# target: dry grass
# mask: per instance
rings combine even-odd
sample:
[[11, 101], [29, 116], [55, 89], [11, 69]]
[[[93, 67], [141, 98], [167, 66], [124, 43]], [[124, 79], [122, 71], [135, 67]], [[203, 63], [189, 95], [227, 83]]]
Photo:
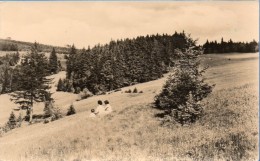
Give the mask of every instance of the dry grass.
[[[154, 116], [162, 111], [152, 108], [153, 97], [159, 92], [165, 79], [150, 82], [129, 87], [121, 90], [124, 91], [129, 88], [133, 89], [135, 87], [139, 90], [143, 90], [145, 93], [131, 94], [116, 92], [108, 95], [92, 97], [88, 99], [73, 103], [78, 113], [77, 114], [46, 124], [36, 124], [16, 129], [6, 134], [0, 138], [0, 159], [5, 160], [119, 160], [159, 160], [238, 160], [258, 160], [258, 142], [258, 77], [256, 77], [256, 68], [258, 59], [247, 60], [228, 63], [218, 66], [213, 66], [207, 74], [210, 79], [209, 81], [218, 84], [213, 92], [208, 98], [204, 100], [205, 106], [205, 114], [199, 122], [189, 126], [181, 126], [177, 124], [169, 125], [162, 125], [159, 117]], [[96, 118], [89, 118], [89, 110], [96, 106], [97, 99], [110, 100], [112, 106], [115, 111], [107, 116]], [[229, 73], [233, 73], [232, 77], [226, 77]], [[250, 79], [245, 76], [252, 76]], [[220, 57], [219, 61], [223, 62]]]

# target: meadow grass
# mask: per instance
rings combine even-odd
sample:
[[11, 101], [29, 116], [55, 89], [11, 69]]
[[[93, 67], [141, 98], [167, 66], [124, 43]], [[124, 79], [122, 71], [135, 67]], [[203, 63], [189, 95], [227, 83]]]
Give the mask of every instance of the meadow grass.
[[24, 160], [111, 160], [161, 160], [234, 160], [258, 160], [258, 127], [256, 123], [258, 119], [258, 112], [257, 108], [258, 102], [255, 85], [251, 84], [247, 84], [236, 88], [218, 90], [213, 92], [203, 103], [205, 103], [205, 114], [200, 121], [192, 125], [186, 126], [182, 126], [178, 124], [161, 124], [160, 118], [154, 116], [162, 111], [152, 108], [153, 104], [146, 104], [130, 106], [122, 110], [97, 119], [84, 118], [85, 123], [80, 123], [82, 120], [75, 122], [71, 125], [48, 137], [44, 137], [34, 143], [21, 159]]
[[[179, 160], [248, 160], [258, 160], [258, 85], [255, 67], [257, 60], [247, 60], [238, 62], [229, 63], [222, 66], [216, 66], [211, 68], [207, 74], [209, 81], [218, 84], [212, 93], [203, 101], [204, 113], [203, 117], [195, 124], [184, 126], [177, 124], [162, 123], [162, 119], [157, 115], [163, 112], [155, 108], [152, 103], [154, 97], [159, 91], [165, 79], [159, 80], [137, 85], [131, 88], [137, 87], [138, 91], [143, 89], [144, 93], [132, 94], [117, 92], [108, 95], [93, 97], [73, 103], [78, 113], [47, 124], [37, 124], [12, 130], [0, 138], [0, 160], [55, 160], [59, 161], [64, 160], [109, 160], [113, 161], [130, 160], [166, 161]], [[96, 103], [97, 99], [107, 99], [111, 101], [114, 112], [103, 117], [95, 118], [89, 118], [89, 111]], [[234, 75], [228, 76], [230, 72]], [[130, 88], [126, 87], [123, 91]]]

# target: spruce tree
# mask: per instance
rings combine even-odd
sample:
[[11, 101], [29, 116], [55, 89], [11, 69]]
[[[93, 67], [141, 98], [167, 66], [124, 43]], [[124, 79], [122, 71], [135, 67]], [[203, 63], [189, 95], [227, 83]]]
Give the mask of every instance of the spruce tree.
[[30, 117], [29, 118], [29, 122], [33, 121], [32, 120], [33, 106], [34, 102], [41, 102], [45, 101], [48, 96], [48, 89], [50, 89], [49, 85], [51, 81], [51, 79], [47, 79], [46, 77], [48, 74], [48, 63], [47, 59], [43, 53], [39, 53], [37, 47], [37, 43], [32, 49], [31, 52], [24, 56], [24, 60], [26, 60], [21, 63], [21, 65], [19, 69], [17, 81], [19, 82], [17, 89], [17, 91], [9, 95], [13, 96], [12, 97], [12, 102], [13, 100], [16, 104], [25, 105], [26, 105]]
[[66, 62], [67, 68], [66, 78], [68, 79], [72, 79], [73, 77], [73, 72], [75, 71], [74, 68], [75, 70], [74, 65], [76, 64], [75, 61], [75, 56], [77, 52], [76, 47], [75, 49], [74, 43], [70, 49], [68, 58]]
[[56, 74], [58, 72], [59, 68], [58, 59], [55, 49], [53, 48], [49, 58], [49, 64], [50, 72]]
[[12, 129], [16, 128], [16, 126], [17, 122], [15, 121], [17, 121], [14, 113], [12, 111], [8, 120], [7, 125], [10, 129]]
[[180, 57], [176, 60], [174, 69], [172, 73], [168, 78], [160, 94], [155, 97], [155, 105], [160, 108], [166, 111], [166, 113], [174, 118], [175, 121], [182, 123], [185, 121], [194, 122], [201, 115], [202, 111], [202, 107], [199, 102], [206, 97], [212, 90], [212, 86], [204, 82], [203, 74], [207, 68], [200, 69], [200, 61], [199, 56], [203, 53], [202, 50], [194, 46], [194, 41], [188, 37], [186, 39], [189, 44], [186, 49], [180, 50], [175, 50], [176, 54]]
[[57, 90], [55, 91], [63, 91], [63, 87], [64, 89], [63, 85], [63, 81], [60, 79], [62, 78], [60, 78], [57, 85]]
[[76, 109], [75, 111], [74, 105], [70, 105], [69, 110], [68, 108], [67, 116], [71, 115], [76, 114]]

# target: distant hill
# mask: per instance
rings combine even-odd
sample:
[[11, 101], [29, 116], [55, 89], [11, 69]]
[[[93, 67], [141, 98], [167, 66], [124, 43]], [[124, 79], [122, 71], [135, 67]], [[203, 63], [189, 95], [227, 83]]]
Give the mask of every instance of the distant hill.
[[[35, 43], [29, 42], [19, 41], [7, 39], [0, 39], [0, 51], [18, 51], [16, 50], [23, 51], [29, 51], [31, 47]], [[39, 47], [41, 51], [46, 52], [51, 52], [53, 47], [54, 47], [57, 53], [66, 53], [68, 52], [68, 48], [64, 47], [55, 46], [42, 44], [39, 44]]]

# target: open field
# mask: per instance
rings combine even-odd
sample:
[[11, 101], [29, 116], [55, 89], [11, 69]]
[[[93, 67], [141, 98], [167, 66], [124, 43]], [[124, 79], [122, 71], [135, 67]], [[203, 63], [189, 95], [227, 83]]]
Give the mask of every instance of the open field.
[[[159, 92], [166, 79], [165, 78], [124, 88], [120, 91], [104, 95], [96, 96], [77, 102], [78, 96], [70, 93], [58, 92], [54, 93], [55, 102], [58, 107], [65, 113], [69, 105], [73, 103], [77, 111], [76, 115], [69, 116], [47, 124], [40, 123], [15, 129], [3, 135], [0, 139], [0, 160], [172, 160], [176, 159], [193, 160], [258, 160], [258, 115], [258, 53], [254, 54], [243, 54], [203, 55], [203, 64], [208, 64], [210, 67], [206, 74], [208, 82], [216, 84], [212, 94], [203, 101], [205, 104], [205, 116], [199, 121], [193, 125], [183, 127], [179, 125], [162, 126], [160, 118], [154, 116], [162, 112], [152, 107], [153, 97]], [[89, 118], [90, 109], [95, 108], [97, 100], [106, 100], [110, 101], [113, 108], [114, 112], [106, 116], [98, 118]], [[11, 111], [16, 106], [8, 100], [9, 95], [0, 95], [0, 125], [6, 121]], [[133, 90], [135, 87], [144, 93], [133, 94], [123, 93], [129, 89]], [[53, 76], [55, 83], [61, 77], [65, 77], [65, 71]], [[43, 104], [39, 104], [35, 109], [35, 113], [42, 113]], [[54, 92], [55, 88], [51, 89]]]

